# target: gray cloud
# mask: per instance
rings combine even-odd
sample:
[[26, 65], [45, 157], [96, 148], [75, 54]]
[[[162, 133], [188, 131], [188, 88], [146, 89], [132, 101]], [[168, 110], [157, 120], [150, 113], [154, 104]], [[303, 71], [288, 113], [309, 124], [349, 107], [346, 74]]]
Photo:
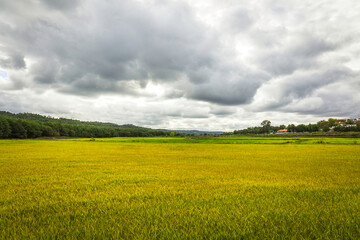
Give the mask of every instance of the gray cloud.
[[281, 85], [281, 90], [283, 94], [288, 96], [292, 98], [303, 98], [307, 96], [312, 95], [314, 91], [315, 91], [321, 87], [335, 82], [339, 80], [346, 81], [346, 79], [355, 75], [352, 71], [346, 68], [335, 68], [331, 69], [321, 72], [317, 72], [309, 74], [301, 74], [293, 76], [294, 77], [285, 78], [284, 82]]
[[24, 56], [22, 54], [18, 53], [9, 53], [7, 57], [5, 58], [0, 58], [0, 67], [11, 69], [21, 69], [26, 67], [26, 64], [24, 60]]
[[[269, 111], [294, 112], [306, 114], [329, 114], [333, 116], [338, 115], [347, 115], [353, 111], [356, 104], [358, 104], [359, 99], [354, 98], [359, 90], [359, 84], [354, 83], [359, 82], [358, 73], [346, 68], [331, 68], [307, 73], [300, 73], [271, 81], [260, 88], [253, 106], [262, 111]], [[337, 110], [338, 114], [334, 114]]]
[[233, 32], [236, 33], [241, 32], [248, 29], [248, 28], [252, 26], [253, 22], [254, 22], [248, 11], [240, 8], [240, 9], [231, 10], [227, 18], [227, 27], [229, 28], [228, 30]]
[[[360, 99], [356, 97], [360, 82], [359, 40], [360, 34], [358, 10], [360, 3], [349, 0], [336, 0], [328, 3], [309, 1], [229, 1], [201, 0], [195, 3], [187, 0], [163, 1], [93, 1], [70, 0], [10, 1], [0, 0], [0, 69], [8, 78], [0, 77], [1, 107], [8, 110], [19, 111], [49, 112], [52, 106], [46, 106], [49, 91], [57, 96], [51, 103], [61, 102], [61, 98], [70, 99], [66, 104], [78, 106], [73, 108], [64, 107], [54, 111], [62, 114], [76, 112], [86, 120], [86, 116], [95, 120], [94, 110], [84, 106], [89, 103], [101, 105], [95, 110], [101, 112], [111, 120], [111, 112], [119, 115], [118, 119], [124, 119], [121, 111], [125, 111], [133, 123], [184, 128], [201, 126], [205, 129], [215, 124], [213, 119], [222, 119], [217, 129], [237, 125], [238, 118], [263, 117], [263, 112], [272, 112], [272, 118], [282, 119], [285, 113], [289, 119], [297, 113], [307, 120], [321, 116], [354, 115], [353, 109], [360, 103]], [[33, 107], [25, 98], [38, 103], [39, 107]], [[76, 105], [81, 98], [83, 105]], [[114, 102], [108, 101], [106, 97], [111, 98]], [[143, 104], [137, 107], [138, 100]], [[126, 104], [132, 105], [125, 109]]]
[[[66, 20], [62, 23], [50, 16], [46, 9], [37, 9], [41, 15], [34, 17], [30, 16], [27, 23], [11, 28], [5, 24], [1, 28], [10, 38], [0, 39], [10, 47], [19, 48], [27, 58], [34, 59], [35, 63], [30, 66], [31, 80], [39, 84], [52, 84], [51, 87], [60, 91], [83, 94], [87, 92], [100, 94], [110, 92], [123, 93], [128, 89], [130, 94], [137, 91], [129, 88], [115, 86], [126, 85], [122, 81], [137, 81], [142, 82], [150, 80], [164, 82], [173, 82], [184, 76], [188, 76], [191, 82], [206, 81], [207, 76], [201, 74], [202, 69], [217, 67], [212, 65], [215, 60], [216, 54], [222, 50], [214, 34], [210, 33], [195, 18], [190, 8], [183, 3], [143, 4], [129, 1], [120, 3], [115, 2], [103, 2], [96, 5], [83, 3], [82, 8], [89, 11], [84, 14], [70, 14]], [[44, 1], [46, 6], [69, 8], [72, 3], [66, 2]], [[4, 60], [6, 67], [11, 65]]]
[[246, 87], [242, 86], [241, 87], [241, 83], [237, 83], [233, 85], [229, 85], [221, 86], [221, 84], [217, 85], [207, 85], [198, 87], [191, 92], [189, 96], [190, 98], [203, 101], [225, 105], [236, 105], [248, 103], [251, 101], [252, 97], [255, 93], [257, 88], [260, 85], [255, 85], [251, 87], [247, 84]]
[[269, 53], [264, 55], [259, 58], [259, 65], [264, 69], [275, 76], [292, 74], [295, 70], [304, 69], [318, 67], [317, 57], [329, 51], [334, 51], [336, 48], [335, 44], [329, 43], [324, 40], [309, 36], [311, 37], [300, 38], [297, 43], [291, 43], [290, 46], [274, 50]]
[[212, 106], [210, 110], [210, 113], [217, 116], [228, 116], [234, 114], [236, 112], [234, 108], [221, 106]]
[[59, 10], [72, 10], [77, 7], [78, 3], [79, 5], [79, 0], [63, 0], [59, 1], [55, 0], [41, 0], [45, 5], [51, 8]]
[[188, 97], [194, 99], [208, 102], [215, 103], [222, 105], [236, 105], [250, 103], [256, 91], [262, 84], [268, 80], [268, 75], [249, 69], [237, 69], [227, 66], [221, 66], [221, 71], [217, 72], [214, 71], [210, 73], [206, 83], [201, 83], [193, 87], [193, 89], [188, 92]]

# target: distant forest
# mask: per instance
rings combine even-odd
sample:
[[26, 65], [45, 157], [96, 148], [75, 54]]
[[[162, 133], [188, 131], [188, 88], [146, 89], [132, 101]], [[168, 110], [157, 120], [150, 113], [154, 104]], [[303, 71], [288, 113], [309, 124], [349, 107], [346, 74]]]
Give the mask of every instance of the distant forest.
[[312, 123], [306, 124], [308, 125], [302, 124], [297, 125], [293, 124], [276, 126], [272, 126], [270, 120], [264, 120], [261, 124], [261, 126], [251, 127], [244, 129], [236, 130], [232, 133], [237, 134], [258, 134], [279, 133], [277, 132], [286, 133], [302, 133], [309, 132], [307, 133], [320, 132], [360, 132], [360, 118], [354, 119], [338, 119], [330, 118], [327, 120], [323, 120], [313, 124]]
[[[16, 114], [4, 111], [0, 111], [0, 138], [4, 139], [9, 138], [19, 138], [23, 139], [27, 138], [50, 137], [85, 137], [90, 138], [94, 137], [98, 138], [107, 137], [140, 137], [192, 135], [203, 135], [222, 134], [219, 132], [203, 132], [193, 133], [197, 131], [180, 132], [165, 130], [158, 130], [135, 126], [130, 124], [122, 125], [111, 123], [95, 122], [91, 122], [62, 118], [57, 118], [29, 113], [20, 113]], [[276, 126], [272, 126], [270, 120], [264, 120], [260, 126], [245, 128], [247, 129], [236, 130], [232, 133], [224, 133], [227, 134], [259, 134], [280, 133], [329, 132], [360, 132], [360, 119], [336, 119], [330, 118], [327, 120], [323, 120], [313, 124], [301, 124], [297, 125], [293, 124]]]
[[119, 125], [111, 123], [94, 122], [90, 122], [61, 118], [54, 118], [37, 114], [27, 113], [20, 113], [16, 114], [4, 111], [0, 111], [0, 138], [19, 138], [23, 139], [27, 138], [50, 137], [95, 137], [99, 138], [104, 137], [140, 137], [163, 136], [171, 135], [173, 133], [130, 125]]

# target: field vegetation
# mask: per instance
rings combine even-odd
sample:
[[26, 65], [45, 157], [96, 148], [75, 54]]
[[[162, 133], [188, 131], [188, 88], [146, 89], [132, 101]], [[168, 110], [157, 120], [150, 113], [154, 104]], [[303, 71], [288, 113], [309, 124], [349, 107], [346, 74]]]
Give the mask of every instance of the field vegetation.
[[200, 239], [353, 239], [360, 239], [360, 144], [354, 144], [355, 139], [309, 139], [305, 141], [288, 138], [254, 138], [233, 136], [213, 138], [122, 138], [43, 140], [0, 140], [0, 239]]
[[345, 138], [341, 137], [315, 137], [293, 136], [259, 136], [256, 137], [239, 135], [224, 136], [213, 137], [215, 136], [201, 136], [179, 137], [146, 137], [130, 138], [126, 137], [118, 138], [108, 138], [90, 139], [86, 138], [80, 139], [67, 139], [67, 141], [81, 141], [85, 142], [93, 140], [99, 142], [112, 142], [135, 143], [191, 143], [214, 144], [360, 144], [360, 138], [348, 137]]

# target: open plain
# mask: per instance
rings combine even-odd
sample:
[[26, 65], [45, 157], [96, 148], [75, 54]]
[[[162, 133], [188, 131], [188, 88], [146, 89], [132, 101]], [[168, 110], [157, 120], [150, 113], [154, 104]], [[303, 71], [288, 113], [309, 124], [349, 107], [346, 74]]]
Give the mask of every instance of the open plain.
[[360, 239], [360, 146], [355, 139], [309, 139], [303, 142], [296, 139], [223, 138], [167, 138], [64, 139], [58, 140], [0, 140], [0, 239], [107, 239], [273, 239], [303, 239]]

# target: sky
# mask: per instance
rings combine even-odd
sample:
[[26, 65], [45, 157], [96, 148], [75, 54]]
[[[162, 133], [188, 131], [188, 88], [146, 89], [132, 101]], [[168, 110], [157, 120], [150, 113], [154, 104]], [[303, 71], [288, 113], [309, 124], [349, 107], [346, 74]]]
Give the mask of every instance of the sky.
[[15, 112], [31, 112], [50, 116], [137, 125], [154, 128], [212, 130], [230, 131], [258, 125], [265, 119], [270, 120], [273, 125], [316, 122], [331, 117], [360, 117], [360, 1], [348, 0], [259, 0], [255, 1], [185, 0], [126, 0], [122, 1], [108, 0], [101, 1], [91, 0], [0, 0], [0, 110]]

